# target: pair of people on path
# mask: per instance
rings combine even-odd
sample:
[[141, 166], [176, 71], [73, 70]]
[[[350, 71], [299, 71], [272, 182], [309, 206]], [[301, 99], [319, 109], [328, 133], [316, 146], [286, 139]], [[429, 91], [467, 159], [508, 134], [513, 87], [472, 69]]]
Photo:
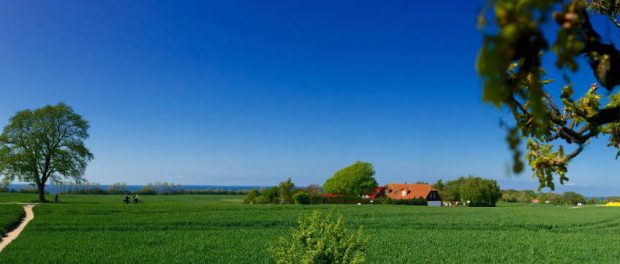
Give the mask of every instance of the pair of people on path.
[[[124, 203], [129, 204], [130, 200], [129, 195], [125, 195], [124, 199], [123, 200]], [[139, 198], [137, 194], [134, 194], [133, 199], [133, 203], [137, 203], [139, 202]]]

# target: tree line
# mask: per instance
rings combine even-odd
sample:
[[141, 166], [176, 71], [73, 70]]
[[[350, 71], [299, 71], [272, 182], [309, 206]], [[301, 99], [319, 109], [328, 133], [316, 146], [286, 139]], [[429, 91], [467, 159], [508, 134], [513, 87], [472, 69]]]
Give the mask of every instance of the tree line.
[[[136, 190], [129, 190], [129, 189], [126, 183], [116, 183], [109, 185], [105, 188], [98, 183], [64, 184], [61, 186], [55, 186], [55, 193], [66, 194], [90, 194], [113, 195], [135, 194], [148, 195], [154, 195], [209, 194], [238, 195], [247, 194], [250, 189], [238, 189], [236, 190], [221, 188], [190, 189], [184, 188], [179, 184], [164, 182], [157, 182], [155, 183], [149, 183]], [[8, 184], [4, 185], [0, 185], [0, 192], [38, 193], [38, 188], [31, 186], [17, 189], [15, 188], [9, 188]], [[47, 190], [45, 194], [50, 194]]]
[[532, 190], [518, 190], [509, 189], [505, 190], [502, 190], [502, 195], [501, 200], [504, 202], [515, 203], [513, 202], [525, 203], [529, 203], [536, 199], [541, 203], [560, 204], [575, 205], [579, 203], [586, 204], [601, 204], [605, 202], [610, 199], [589, 198], [585, 198], [585, 196], [576, 192], [569, 191], [561, 194], [550, 192], [536, 192]]
[[465, 205], [474, 207], [485, 206], [495, 206], [497, 202], [501, 197], [500, 187], [495, 180], [485, 179], [473, 176], [469, 176], [467, 177], [460, 177], [457, 179], [448, 181], [444, 183], [441, 179], [432, 185], [433, 188], [438, 191], [440, 196], [443, 201], [455, 202], [459, 202]]

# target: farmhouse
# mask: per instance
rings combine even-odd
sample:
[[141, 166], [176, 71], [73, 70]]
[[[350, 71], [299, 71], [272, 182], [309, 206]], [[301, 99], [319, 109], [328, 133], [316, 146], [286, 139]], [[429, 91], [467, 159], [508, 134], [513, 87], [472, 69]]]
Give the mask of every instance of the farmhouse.
[[387, 197], [394, 200], [401, 200], [405, 199], [408, 200], [417, 198], [421, 198], [426, 200], [429, 206], [441, 206], [441, 200], [439, 196], [438, 191], [432, 189], [432, 187], [428, 184], [401, 184], [389, 183], [384, 188], [384, 192]]
[[432, 189], [432, 187], [428, 184], [401, 184], [391, 183], [384, 186], [376, 187], [372, 193], [362, 196], [365, 198], [373, 199], [381, 197], [385, 197], [389, 198], [393, 200], [401, 200], [422, 199], [426, 200], [429, 206], [441, 206], [441, 200], [437, 191]]

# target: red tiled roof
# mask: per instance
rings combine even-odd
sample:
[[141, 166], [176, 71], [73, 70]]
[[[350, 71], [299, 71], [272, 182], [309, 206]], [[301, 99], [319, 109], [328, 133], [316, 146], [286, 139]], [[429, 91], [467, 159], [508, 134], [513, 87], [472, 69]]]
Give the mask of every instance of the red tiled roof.
[[321, 195], [321, 196], [326, 197], [337, 197], [341, 196], [340, 194], [324, 193], [322, 194]]
[[373, 199], [377, 198], [377, 196], [379, 196], [385, 189], [385, 187], [378, 186], [380, 187], [375, 187], [375, 188], [371, 194], [368, 194], [368, 198]]
[[426, 199], [428, 195], [432, 190], [432, 187], [428, 184], [397, 184], [391, 183], [386, 185], [385, 190], [386, 188], [386, 196], [392, 199], [408, 199], [406, 200], [417, 198], [421, 198]]

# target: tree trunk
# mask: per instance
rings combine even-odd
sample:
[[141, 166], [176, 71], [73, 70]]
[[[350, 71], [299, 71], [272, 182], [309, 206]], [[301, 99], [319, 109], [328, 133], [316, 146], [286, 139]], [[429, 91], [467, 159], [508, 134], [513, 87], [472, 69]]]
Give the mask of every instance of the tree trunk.
[[43, 183], [41, 184], [37, 184], [39, 197], [39, 201], [41, 202], [45, 202], [45, 184]]

